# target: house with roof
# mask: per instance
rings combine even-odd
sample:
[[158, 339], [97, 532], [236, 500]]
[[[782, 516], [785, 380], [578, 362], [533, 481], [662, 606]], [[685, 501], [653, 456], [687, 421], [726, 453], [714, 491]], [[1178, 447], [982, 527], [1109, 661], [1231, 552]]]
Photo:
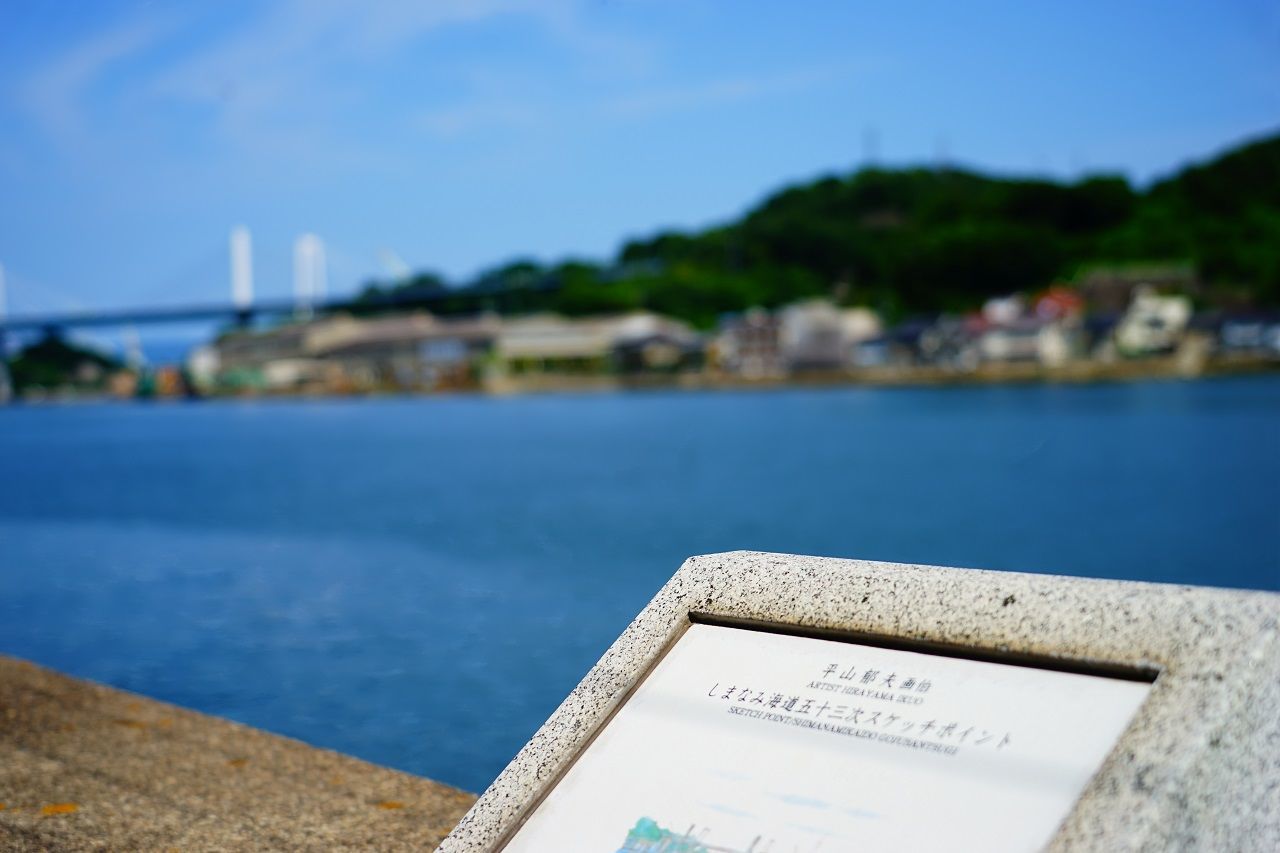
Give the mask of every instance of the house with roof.
[[498, 369], [512, 375], [546, 373], [590, 375], [624, 371], [635, 372], [671, 370], [692, 364], [700, 357], [699, 339], [689, 326], [679, 321], [649, 312], [634, 312], [626, 314], [571, 319], [550, 312], [502, 319], [495, 342], [493, 358]]
[[881, 331], [879, 316], [869, 309], [860, 307], [847, 308], [838, 306], [826, 299], [816, 298], [791, 304], [778, 311], [778, 343], [780, 355], [785, 369], [790, 372], [819, 371], [843, 371], [853, 366], [853, 350], [860, 342], [877, 337]]
[[1183, 295], [1166, 295], [1158, 293], [1151, 287], [1145, 286], [1136, 290], [1132, 301], [1114, 331], [1115, 345], [1120, 354], [1132, 356], [1173, 352], [1192, 317], [1191, 299]]
[[446, 319], [419, 312], [364, 319], [347, 318], [344, 323], [319, 330], [308, 342], [309, 354], [323, 362], [353, 388], [388, 388], [408, 390], [432, 390], [475, 386], [478, 381], [478, 366], [493, 346], [498, 333], [496, 317], [485, 315], [476, 318]]
[[778, 379], [786, 373], [780, 343], [780, 322], [776, 316], [760, 308], [752, 308], [747, 311], [722, 318], [719, 329], [712, 342], [712, 363], [718, 370], [750, 380]]
[[1056, 285], [1031, 301], [1017, 295], [989, 300], [978, 315], [970, 318], [970, 327], [974, 332], [980, 361], [987, 363], [1033, 363], [1048, 367], [1059, 367], [1079, 356], [1084, 347], [1083, 322], [1083, 300], [1072, 290]]

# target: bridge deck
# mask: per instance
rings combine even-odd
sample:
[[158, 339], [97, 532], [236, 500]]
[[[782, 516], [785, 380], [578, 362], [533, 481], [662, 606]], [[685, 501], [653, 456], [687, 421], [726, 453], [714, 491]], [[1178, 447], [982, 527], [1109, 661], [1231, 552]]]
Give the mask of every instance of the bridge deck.
[[19, 660], [0, 655], [0, 850], [92, 849], [135, 850], [357, 849], [432, 849], [474, 801], [474, 796], [449, 787], [226, 721], [95, 684], [73, 679]]

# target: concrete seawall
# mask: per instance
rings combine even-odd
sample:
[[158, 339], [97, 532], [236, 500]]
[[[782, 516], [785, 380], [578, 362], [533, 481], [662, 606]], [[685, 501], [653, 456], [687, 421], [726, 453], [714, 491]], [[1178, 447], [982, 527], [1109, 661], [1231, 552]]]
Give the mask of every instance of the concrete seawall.
[[475, 796], [444, 785], [227, 721], [89, 682], [73, 679], [17, 659], [0, 656], [0, 850], [80, 850], [433, 849], [469, 808]]

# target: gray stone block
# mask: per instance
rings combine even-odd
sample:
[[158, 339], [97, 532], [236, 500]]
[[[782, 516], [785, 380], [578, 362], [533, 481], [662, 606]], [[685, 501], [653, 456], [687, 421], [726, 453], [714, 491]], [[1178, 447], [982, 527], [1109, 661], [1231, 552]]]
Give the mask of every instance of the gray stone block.
[[444, 853], [494, 850], [503, 844], [696, 613], [726, 621], [745, 620], [853, 636], [864, 635], [1089, 664], [1158, 670], [1158, 675], [1146, 700], [1049, 844], [1049, 850], [1280, 850], [1280, 596], [1267, 593], [734, 551], [690, 558], [616, 641], [442, 843]]

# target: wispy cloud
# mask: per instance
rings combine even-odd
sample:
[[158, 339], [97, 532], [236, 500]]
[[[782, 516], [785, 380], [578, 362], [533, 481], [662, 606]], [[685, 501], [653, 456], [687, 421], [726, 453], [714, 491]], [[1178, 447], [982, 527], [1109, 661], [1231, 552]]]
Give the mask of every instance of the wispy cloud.
[[[580, 0], [410, 0], [370, 4], [351, 0], [289, 0], [155, 75], [150, 88], [156, 101], [201, 106], [221, 136], [240, 150], [277, 160], [291, 149], [367, 167], [392, 158], [383, 139], [352, 125], [352, 116], [375, 121], [388, 130], [416, 130], [441, 140], [497, 128], [532, 129], [546, 118], [545, 99], [529, 89], [548, 73], [545, 69], [509, 68], [521, 58], [498, 54], [448, 59], [447, 42], [431, 39], [482, 26], [501, 26], [512, 22], [557, 46], [567, 58], [592, 71], [610, 67], [639, 67], [648, 58], [642, 43], [613, 34], [588, 22]], [[416, 93], [386, 101], [386, 81], [398, 58], [417, 54], [416, 68], [432, 81]]]
[[531, 0], [409, 0], [372, 4], [350, 0], [292, 0], [243, 28], [238, 34], [213, 44], [182, 63], [166, 70], [156, 81], [156, 92], [187, 100], [232, 103], [241, 109], [274, 109], [315, 95], [314, 87], [332, 77], [337, 68], [363, 68], [381, 61], [432, 33], [509, 18], [527, 18], [567, 46], [583, 53], [602, 51], [625, 52], [622, 42], [612, 41], [582, 24], [576, 12], [578, 3]]
[[113, 66], [123, 62], [154, 44], [167, 28], [160, 21], [128, 22], [78, 44], [47, 63], [31, 72], [19, 92], [20, 102], [52, 140], [63, 145], [71, 144], [86, 129], [84, 98]]
[[190, 101], [234, 102], [248, 108], [274, 108], [305, 92], [305, 85], [315, 83], [337, 64], [377, 59], [432, 31], [518, 12], [527, 5], [519, 0], [434, 0], [426, 3], [408, 2], [367, 4], [348, 0], [291, 0], [242, 25], [237, 32], [214, 42], [185, 60], [164, 70], [154, 81], [155, 92]]
[[444, 138], [455, 137], [479, 130], [502, 128], [528, 128], [540, 123], [542, 113], [531, 104], [511, 102], [493, 102], [489, 103], [473, 103], [447, 108], [426, 111], [417, 118], [419, 126], [433, 136]]
[[546, 0], [538, 5], [542, 14], [541, 22], [558, 41], [576, 53], [592, 61], [593, 69], [598, 75], [611, 70], [630, 75], [638, 75], [653, 72], [657, 59], [657, 51], [651, 43], [589, 25], [578, 0], [563, 0], [556, 2]]
[[[208, 21], [193, 14], [182, 20], [126, 22], [62, 51], [31, 72], [19, 93], [21, 104], [45, 134], [60, 141], [69, 151], [90, 149], [93, 137], [107, 139], [129, 124], [113, 113], [113, 122], [94, 127], [93, 115], [126, 109], [151, 117], [167, 109], [188, 110], [185, 120], [202, 121], [238, 150], [273, 159], [300, 145], [313, 152], [332, 151], [342, 161], [359, 157], [359, 130], [349, 123], [354, 111], [379, 112], [387, 75], [409, 51], [438, 52], [443, 43], [427, 41], [434, 35], [514, 20], [552, 42], [584, 68], [639, 67], [650, 58], [642, 43], [594, 26], [579, 0], [393, 0], [371, 4], [354, 0], [287, 0], [204, 29]], [[418, 102], [408, 97], [386, 105], [380, 120], [388, 127], [409, 126], [439, 137], [453, 137], [484, 128], [531, 126], [540, 112], [511, 93], [476, 81], [489, 66], [484, 58], [474, 58], [470, 74], [463, 68], [451, 84], [444, 69], [420, 61], [415, 65], [437, 74], [440, 81]], [[163, 41], [167, 35], [196, 45], [177, 53], [157, 49], [143, 63], [131, 64], [128, 91], [98, 91], [110, 72]], [[507, 57], [488, 57], [501, 65]]]

